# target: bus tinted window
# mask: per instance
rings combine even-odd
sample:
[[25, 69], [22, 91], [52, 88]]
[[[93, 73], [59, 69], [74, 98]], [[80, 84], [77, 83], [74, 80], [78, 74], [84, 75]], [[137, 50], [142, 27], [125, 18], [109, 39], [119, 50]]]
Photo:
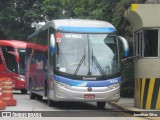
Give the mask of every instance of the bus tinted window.
[[16, 73], [18, 73], [18, 66], [16, 62], [16, 58], [12, 53], [11, 55], [11, 50], [13, 52], [14, 49], [11, 47], [4, 47], [6, 46], [2, 47], [2, 49], [5, 60], [7, 67], [10, 71], [12, 71]]

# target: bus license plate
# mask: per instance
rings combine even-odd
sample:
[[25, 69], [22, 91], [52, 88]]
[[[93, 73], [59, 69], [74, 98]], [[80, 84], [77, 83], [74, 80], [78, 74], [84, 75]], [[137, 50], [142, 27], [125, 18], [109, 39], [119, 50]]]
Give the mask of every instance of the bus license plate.
[[84, 98], [87, 99], [94, 99], [95, 97], [95, 95], [93, 94], [84, 94]]

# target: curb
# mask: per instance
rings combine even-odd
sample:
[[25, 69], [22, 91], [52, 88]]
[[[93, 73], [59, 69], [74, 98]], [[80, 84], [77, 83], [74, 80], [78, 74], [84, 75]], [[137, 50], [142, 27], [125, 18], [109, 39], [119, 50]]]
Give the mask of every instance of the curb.
[[128, 108], [121, 106], [114, 102], [112, 102], [108, 104], [110, 104], [110, 105], [119, 109], [123, 111], [138, 112], [137, 111], [132, 109], [133, 108]]
[[[127, 108], [117, 104], [118, 103], [113, 102], [108, 104], [110, 104], [110, 105], [116, 108], [118, 108], [118, 109], [131, 114], [132, 112], [132, 114], [136, 113], [140, 114], [144, 112], [142, 111], [138, 111], [131, 108]], [[140, 117], [136, 116], [136, 117], [140, 118], [139, 117], [145, 118], [149, 120], [160, 120], [160, 117], [148, 117], [150, 116], [145, 117], [139, 116]]]

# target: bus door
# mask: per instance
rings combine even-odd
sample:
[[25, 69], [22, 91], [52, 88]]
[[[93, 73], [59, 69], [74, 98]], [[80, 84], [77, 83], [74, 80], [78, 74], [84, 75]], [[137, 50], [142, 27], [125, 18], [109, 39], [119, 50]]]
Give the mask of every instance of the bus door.
[[46, 60], [43, 54], [39, 53], [41, 54], [36, 54], [34, 57], [34, 62], [35, 66], [34, 69], [36, 70], [32, 70], [35, 72], [33, 78], [34, 76], [33, 80], [34, 78], [34, 87], [36, 88], [33, 88], [37, 91], [41, 91], [44, 90], [45, 82], [47, 76], [46, 75], [47, 70], [46, 65]]

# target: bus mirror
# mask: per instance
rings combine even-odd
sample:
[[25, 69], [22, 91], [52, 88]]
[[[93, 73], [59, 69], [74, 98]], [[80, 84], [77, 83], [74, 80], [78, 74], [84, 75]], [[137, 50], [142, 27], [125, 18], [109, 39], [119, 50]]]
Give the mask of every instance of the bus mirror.
[[55, 52], [55, 39], [54, 34], [51, 34], [50, 37], [50, 53], [53, 55]]
[[123, 44], [124, 53], [124, 57], [127, 57], [129, 53], [129, 46], [127, 40], [123, 37], [119, 36], [118, 35], [119, 41], [120, 39]]

